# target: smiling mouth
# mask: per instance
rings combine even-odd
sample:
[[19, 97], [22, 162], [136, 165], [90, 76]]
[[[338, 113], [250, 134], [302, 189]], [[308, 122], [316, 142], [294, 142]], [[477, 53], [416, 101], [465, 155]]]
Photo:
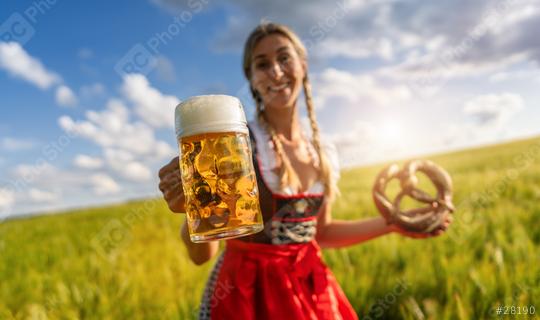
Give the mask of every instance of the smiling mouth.
[[268, 91], [273, 92], [277, 92], [283, 90], [288, 87], [289, 87], [290, 83], [291, 82], [287, 82], [277, 86], [270, 86], [268, 87]]

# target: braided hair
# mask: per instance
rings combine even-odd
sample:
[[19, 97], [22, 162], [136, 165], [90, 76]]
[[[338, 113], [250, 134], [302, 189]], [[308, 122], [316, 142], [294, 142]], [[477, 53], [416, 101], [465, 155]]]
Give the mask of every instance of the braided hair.
[[[330, 162], [321, 145], [320, 137], [320, 133], [313, 105], [311, 85], [306, 71], [306, 75], [303, 80], [303, 87], [308, 116], [312, 132], [312, 143], [319, 158], [320, 170], [319, 174], [322, 179], [324, 187], [324, 195], [332, 201], [339, 192], [335, 179], [332, 174]], [[250, 83], [250, 90], [256, 105], [256, 116], [257, 120], [270, 135], [277, 156], [281, 161], [281, 166], [279, 174], [280, 180], [280, 187], [283, 191], [287, 186], [294, 190], [298, 190], [301, 184], [298, 176], [292, 166], [289, 158], [283, 149], [283, 146], [275, 131], [266, 119], [264, 107], [262, 99], [260, 95]], [[252, 77], [251, 70], [253, 50], [258, 43], [266, 36], [273, 34], [278, 34], [284, 36], [289, 39], [301, 59], [307, 62], [307, 53], [305, 48], [298, 36], [286, 26], [274, 23], [264, 23], [257, 26], [252, 32], [248, 38], [244, 47], [243, 64], [243, 70], [246, 77], [250, 82]]]

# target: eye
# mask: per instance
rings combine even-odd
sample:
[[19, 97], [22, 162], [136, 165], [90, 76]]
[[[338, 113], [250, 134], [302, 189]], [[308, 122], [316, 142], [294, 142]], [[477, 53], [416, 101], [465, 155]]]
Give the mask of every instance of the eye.
[[264, 70], [268, 68], [269, 67], [269, 63], [266, 61], [260, 61], [255, 63], [255, 68], [259, 70]]
[[290, 58], [290, 55], [288, 54], [283, 54], [278, 57], [278, 61], [281, 63], [285, 63], [289, 62]]

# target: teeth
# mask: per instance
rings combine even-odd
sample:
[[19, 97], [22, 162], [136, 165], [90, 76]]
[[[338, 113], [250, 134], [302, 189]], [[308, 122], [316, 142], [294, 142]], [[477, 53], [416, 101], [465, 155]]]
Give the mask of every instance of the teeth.
[[278, 91], [283, 89], [287, 87], [288, 85], [288, 83], [283, 83], [285, 84], [279, 85], [281, 86], [273, 87], [271, 85], [270, 90], [274, 91]]

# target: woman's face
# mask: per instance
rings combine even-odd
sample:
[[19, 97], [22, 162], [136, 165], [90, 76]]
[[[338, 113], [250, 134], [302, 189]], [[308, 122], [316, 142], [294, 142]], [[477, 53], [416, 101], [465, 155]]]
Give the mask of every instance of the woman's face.
[[305, 76], [305, 61], [299, 57], [292, 43], [287, 37], [277, 34], [272, 34], [262, 38], [254, 48], [252, 56], [251, 75], [251, 84], [260, 95], [266, 109], [285, 108], [294, 106], [302, 86], [302, 82]]

